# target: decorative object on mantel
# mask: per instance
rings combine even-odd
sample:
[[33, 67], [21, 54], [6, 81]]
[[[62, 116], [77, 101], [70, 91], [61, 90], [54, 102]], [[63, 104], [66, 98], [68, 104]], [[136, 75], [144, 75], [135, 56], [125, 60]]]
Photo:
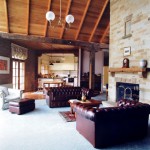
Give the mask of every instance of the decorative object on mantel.
[[11, 43], [11, 44], [12, 58], [22, 60], [26, 60], [28, 56], [28, 49], [18, 45]]
[[123, 61], [123, 67], [121, 68], [129, 68], [129, 59], [128, 58], [124, 58]]
[[142, 68], [146, 68], [147, 64], [147, 60], [141, 59], [140, 62], [140, 67]]

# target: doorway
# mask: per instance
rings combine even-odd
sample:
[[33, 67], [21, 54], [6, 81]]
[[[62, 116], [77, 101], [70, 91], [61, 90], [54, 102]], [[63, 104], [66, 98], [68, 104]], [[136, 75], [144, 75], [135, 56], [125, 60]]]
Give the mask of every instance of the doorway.
[[25, 62], [18, 60], [13, 60], [12, 63], [12, 74], [13, 88], [16, 89], [24, 90], [25, 86]]

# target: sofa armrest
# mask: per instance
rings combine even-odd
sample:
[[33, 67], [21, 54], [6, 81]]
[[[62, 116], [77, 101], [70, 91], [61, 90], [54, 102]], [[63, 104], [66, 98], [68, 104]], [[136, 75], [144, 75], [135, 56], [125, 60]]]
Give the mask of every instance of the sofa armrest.
[[3, 100], [5, 96], [5, 94], [1, 89], [0, 92], [0, 99], [2, 99]]
[[77, 114], [78, 114], [86, 118], [92, 120], [90, 121], [95, 121], [95, 118], [96, 108], [83, 106], [81, 103], [76, 103], [74, 106], [74, 110], [76, 113]]

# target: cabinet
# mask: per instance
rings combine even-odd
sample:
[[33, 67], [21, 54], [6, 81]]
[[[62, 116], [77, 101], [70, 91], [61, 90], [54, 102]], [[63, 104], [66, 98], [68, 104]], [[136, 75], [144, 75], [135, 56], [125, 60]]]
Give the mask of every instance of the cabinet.
[[53, 65], [49, 66], [49, 69], [52, 70], [75, 70], [74, 63], [53, 63]]
[[[101, 91], [101, 76], [95, 76], [94, 89], [95, 90]], [[81, 80], [81, 87], [89, 88], [89, 77], [82, 77]]]

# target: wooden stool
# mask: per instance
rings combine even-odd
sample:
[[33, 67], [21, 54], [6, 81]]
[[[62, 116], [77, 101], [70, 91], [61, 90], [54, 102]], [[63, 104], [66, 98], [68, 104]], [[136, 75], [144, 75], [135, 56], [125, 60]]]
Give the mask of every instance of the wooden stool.
[[34, 110], [35, 108], [35, 100], [33, 99], [24, 98], [24, 99], [19, 100], [21, 101], [13, 101], [9, 102], [9, 110], [11, 113], [15, 113], [19, 115], [21, 114], [25, 114], [26, 113]]

